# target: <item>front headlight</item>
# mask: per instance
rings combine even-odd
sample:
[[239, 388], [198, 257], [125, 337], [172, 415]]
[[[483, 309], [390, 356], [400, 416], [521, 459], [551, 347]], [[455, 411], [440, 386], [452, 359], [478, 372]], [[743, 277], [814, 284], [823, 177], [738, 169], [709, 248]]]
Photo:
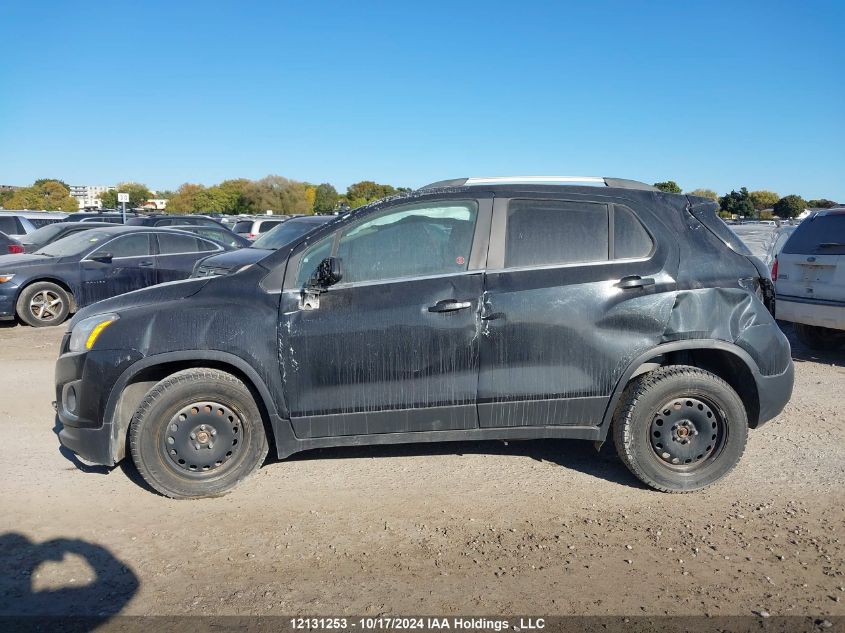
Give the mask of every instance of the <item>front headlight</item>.
[[74, 352], [80, 352], [91, 349], [102, 331], [112, 323], [119, 319], [119, 315], [112, 313], [93, 316], [82, 320], [73, 327], [69, 344], [69, 351]]
[[14, 278], [15, 274], [4, 274], [0, 273], [0, 283], [6, 283], [10, 281]]

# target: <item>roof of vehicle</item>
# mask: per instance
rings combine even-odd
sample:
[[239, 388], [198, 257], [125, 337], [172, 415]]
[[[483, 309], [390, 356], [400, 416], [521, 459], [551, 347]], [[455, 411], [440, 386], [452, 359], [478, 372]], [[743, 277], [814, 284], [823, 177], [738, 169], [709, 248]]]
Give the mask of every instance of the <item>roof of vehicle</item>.
[[68, 216], [68, 214], [64, 212], [53, 212], [37, 210], [14, 210], [5, 209], [0, 210], [0, 214], [4, 215], [8, 215], [30, 217], [45, 217], [49, 219], [64, 218]]
[[478, 186], [539, 184], [561, 186], [579, 186], [583, 185], [592, 186], [602, 186], [627, 189], [634, 189], [648, 191], [659, 191], [656, 187], [640, 181], [607, 177], [585, 176], [498, 176], [494, 177], [471, 177], [438, 181], [420, 188], [419, 191], [443, 188]]

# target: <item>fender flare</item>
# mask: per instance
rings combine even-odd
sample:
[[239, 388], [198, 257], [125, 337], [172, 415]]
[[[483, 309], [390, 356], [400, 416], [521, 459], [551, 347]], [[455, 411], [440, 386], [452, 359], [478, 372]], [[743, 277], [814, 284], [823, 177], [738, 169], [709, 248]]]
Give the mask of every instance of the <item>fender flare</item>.
[[600, 441], [604, 441], [609, 430], [613, 415], [620, 400], [624, 389], [638, 368], [650, 358], [672, 352], [691, 350], [717, 350], [727, 352], [734, 355], [748, 367], [754, 377], [756, 388], [759, 383], [761, 373], [757, 364], [749, 354], [736, 344], [725, 341], [709, 339], [684, 339], [661, 344], [637, 356], [627, 366], [612, 392], [600, 426]]
[[256, 391], [261, 400], [258, 404], [263, 406], [268, 415], [268, 422], [278, 416], [276, 404], [265, 382], [252, 365], [240, 357], [230, 353], [216, 350], [185, 350], [159, 354], [143, 357], [128, 367], [115, 382], [109, 394], [103, 418], [106, 425], [111, 425], [111, 456], [116, 462], [121, 450], [119, 443], [128, 428], [130, 420], [119, 420], [115, 418], [123, 392], [132, 379], [143, 371], [164, 364], [176, 362], [193, 362], [212, 361], [230, 365], [244, 374]]

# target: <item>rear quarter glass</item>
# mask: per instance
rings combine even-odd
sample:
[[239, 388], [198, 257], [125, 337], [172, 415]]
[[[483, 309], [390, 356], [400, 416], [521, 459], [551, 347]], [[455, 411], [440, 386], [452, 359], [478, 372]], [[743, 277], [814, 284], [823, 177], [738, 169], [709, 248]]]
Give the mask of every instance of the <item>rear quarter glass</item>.
[[835, 213], [833, 214], [819, 214], [805, 220], [798, 226], [784, 245], [782, 252], [788, 254], [845, 255], [845, 213]]
[[691, 214], [732, 250], [745, 256], [753, 257], [753, 253], [748, 248], [745, 244], [734, 232], [717, 214], [715, 204], [700, 204], [698, 205], [693, 205], [690, 210]]

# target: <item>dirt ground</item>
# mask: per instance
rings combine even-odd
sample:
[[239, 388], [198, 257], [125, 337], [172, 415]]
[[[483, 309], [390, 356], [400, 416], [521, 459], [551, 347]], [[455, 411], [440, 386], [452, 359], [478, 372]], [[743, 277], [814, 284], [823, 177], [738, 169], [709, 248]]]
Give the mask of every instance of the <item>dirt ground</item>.
[[774, 615], [845, 615], [845, 412], [845, 354], [815, 355], [793, 341], [797, 369], [794, 399], [782, 415], [752, 435], [741, 465], [722, 483], [700, 494], [668, 495], [643, 489], [612, 455], [597, 456], [590, 443], [570, 442], [481, 443], [321, 450], [280, 462], [272, 460], [237, 491], [221, 499], [176, 503], [146, 490], [130, 466], [110, 470], [81, 466], [60, 453], [54, 425], [53, 365], [62, 331], [0, 326], [0, 483], [0, 613], [365, 615], [370, 614], [513, 614], [744, 615], [764, 611]]

